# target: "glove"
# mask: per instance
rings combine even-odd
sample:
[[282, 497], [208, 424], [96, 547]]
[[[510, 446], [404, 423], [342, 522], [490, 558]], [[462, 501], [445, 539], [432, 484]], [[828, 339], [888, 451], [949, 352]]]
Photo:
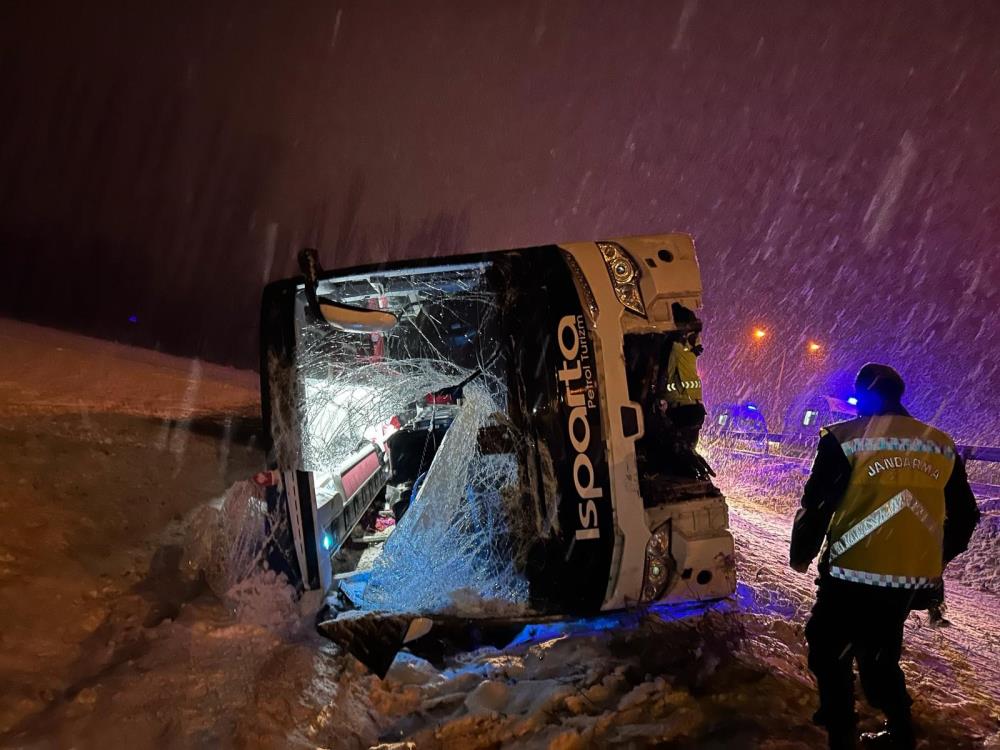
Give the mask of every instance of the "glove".
[[812, 561], [807, 561], [803, 562], [790, 562], [790, 567], [795, 571], [799, 573], [807, 573], [810, 565]]

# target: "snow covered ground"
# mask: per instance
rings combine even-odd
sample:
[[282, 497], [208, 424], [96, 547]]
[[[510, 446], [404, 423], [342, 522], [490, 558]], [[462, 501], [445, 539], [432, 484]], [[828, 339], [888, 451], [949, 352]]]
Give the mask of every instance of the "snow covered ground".
[[[799, 477], [791, 470], [757, 472], [741, 461], [728, 463], [723, 472], [739, 554], [740, 586], [737, 600], [702, 608], [664, 609], [526, 629], [513, 645], [455, 657], [443, 671], [404, 653], [381, 682], [316, 634], [282, 584], [260, 576], [222, 597], [190, 563], [191, 531], [218, 517], [216, 500], [263, 462], [254, 445], [257, 405], [256, 376], [13, 323], [0, 321], [0, 475], [6, 478], [0, 500], [0, 743], [9, 747], [366, 747], [471, 748], [530, 747], [816, 748], [823, 736], [808, 722], [816, 702], [805, 662], [802, 628], [812, 597], [812, 577], [792, 573], [785, 564], [789, 520]], [[905, 660], [925, 748], [1000, 748], [997, 711], [1000, 704], [1000, 598], [950, 578], [948, 592], [950, 629], [929, 629], [922, 614], [910, 617]], [[978, 533], [971, 557], [982, 571], [955, 563], [966, 583], [997, 573], [996, 513], [989, 533]]]

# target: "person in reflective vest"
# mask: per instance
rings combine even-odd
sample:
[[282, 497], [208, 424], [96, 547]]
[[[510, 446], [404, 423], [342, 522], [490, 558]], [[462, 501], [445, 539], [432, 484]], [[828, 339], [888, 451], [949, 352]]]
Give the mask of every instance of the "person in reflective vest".
[[678, 340], [671, 343], [666, 370], [667, 376], [663, 394], [663, 398], [669, 408], [675, 409], [682, 406], [702, 405], [702, 384], [698, 373], [696, 357], [701, 354], [702, 350], [697, 333], [691, 333]]
[[655, 388], [658, 412], [664, 433], [672, 444], [671, 452], [677, 457], [684, 471], [698, 478], [706, 478], [715, 474], [705, 461], [695, 450], [706, 415], [706, 411], [702, 403], [702, 385], [697, 366], [697, 358], [703, 350], [699, 340], [702, 324], [692, 311], [676, 302], [672, 309], [678, 332], [666, 348], [666, 361], [659, 370]]
[[822, 547], [816, 601], [806, 628], [810, 668], [816, 677], [821, 705], [814, 720], [827, 728], [831, 748], [855, 748], [857, 741], [853, 665], [855, 660], [867, 701], [887, 715], [886, 731], [865, 736], [866, 746], [911, 748], [915, 746], [909, 698], [900, 664], [904, 621], [912, 609], [926, 608], [940, 587], [944, 565], [966, 549], [980, 515], [960, 457], [950, 436], [911, 417], [901, 403], [905, 383], [892, 367], [870, 363], [859, 371], [855, 384], [859, 418], [825, 427], [792, 529], [790, 563], [796, 571], [805, 572]]

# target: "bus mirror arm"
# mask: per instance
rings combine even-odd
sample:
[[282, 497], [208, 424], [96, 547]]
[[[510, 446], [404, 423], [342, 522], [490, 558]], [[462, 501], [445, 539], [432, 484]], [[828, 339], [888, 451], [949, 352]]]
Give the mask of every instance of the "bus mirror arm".
[[316, 249], [304, 248], [298, 255], [299, 265], [303, 275], [308, 308], [317, 319], [324, 321], [332, 327], [338, 330], [351, 333], [385, 333], [393, 329], [399, 321], [394, 314], [385, 310], [372, 309], [344, 304], [318, 295], [318, 277], [323, 273]]

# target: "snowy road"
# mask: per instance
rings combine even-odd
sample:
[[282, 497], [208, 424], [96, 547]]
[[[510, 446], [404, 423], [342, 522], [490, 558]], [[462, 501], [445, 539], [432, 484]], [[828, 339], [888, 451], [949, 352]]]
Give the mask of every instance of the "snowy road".
[[[944, 706], [980, 726], [996, 724], [1000, 702], [1000, 634], [996, 628], [1000, 618], [1000, 596], [972, 589], [946, 576], [948, 617], [953, 626], [942, 628], [928, 627], [925, 613], [912, 614], [906, 627], [904, 665], [911, 691], [917, 702], [917, 710], [935, 711]], [[815, 567], [805, 576], [788, 569], [787, 558], [792, 508], [783, 513], [758, 502], [753, 495], [730, 493], [731, 528], [736, 538], [741, 581], [754, 593], [754, 607], [787, 615], [795, 621], [805, 622], [814, 596]]]
[[[236, 479], [247, 476], [262, 460], [236, 427], [255, 409], [256, 391], [250, 376], [89, 340], [0, 322], [0, 340], [7, 356], [0, 364], [0, 469], [8, 481], [0, 505], [0, 538], [0, 747], [295, 747], [538, 748], [572, 750], [594, 747], [747, 748], [806, 750], [822, 746], [822, 734], [809, 722], [817, 699], [806, 668], [802, 626], [812, 599], [812, 577], [791, 572], [786, 564], [788, 526], [802, 472], [757, 472], [747, 463], [721, 470], [738, 547], [740, 586], [737, 602], [713, 606], [708, 614], [664, 609], [596, 618], [559, 628], [534, 628], [509, 647], [459, 655], [440, 669], [404, 653], [381, 682], [314, 633], [310, 616], [302, 617], [284, 585], [254, 578], [233, 597], [219, 597], [179, 557], [185, 542], [182, 519], [205, 521], [204, 511]], [[1000, 750], [998, 596], [952, 581], [948, 593], [953, 628], [929, 629], [917, 615], [907, 627], [906, 667], [923, 731], [922, 749]], [[996, 577], [997, 512], [990, 511], [990, 529], [960, 569], [969, 581]]]

